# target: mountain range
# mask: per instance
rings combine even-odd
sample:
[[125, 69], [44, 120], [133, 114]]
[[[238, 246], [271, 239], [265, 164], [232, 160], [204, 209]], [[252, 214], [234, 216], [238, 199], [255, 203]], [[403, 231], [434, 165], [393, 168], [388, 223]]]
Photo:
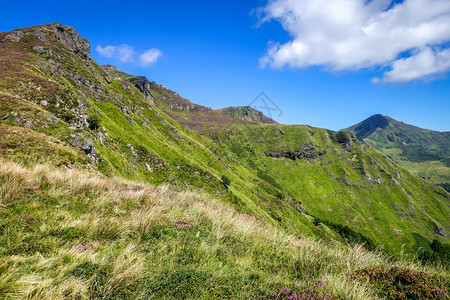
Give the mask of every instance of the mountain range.
[[[323, 290], [336, 299], [355, 293], [354, 299], [367, 299], [376, 295], [364, 286], [357, 292], [350, 292], [351, 282], [337, 287], [345, 276], [362, 268], [394, 266], [392, 259], [398, 259], [398, 266], [427, 270], [440, 276], [449, 276], [446, 270], [449, 233], [450, 193], [415, 174], [437, 183], [439, 176], [403, 168], [401, 157], [442, 164], [448, 163], [448, 134], [423, 130], [377, 115], [344, 131], [334, 131], [303, 125], [281, 125], [250, 107], [234, 107], [216, 110], [193, 103], [166, 87], [142, 77], [121, 72], [111, 65], [100, 66], [90, 57], [90, 43], [70, 27], [54, 23], [0, 33], [0, 175], [2, 179], [0, 210], [0, 296], [11, 297], [18, 291], [27, 297], [82, 297], [118, 299], [151, 293], [153, 298], [269, 298], [272, 291], [288, 286], [303, 290], [315, 280], [327, 277], [330, 285]], [[419, 267], [418, 258], [428, 258], [424, 262], [442, 266]], [[58, 278], [68, 281], [66, 289]]]

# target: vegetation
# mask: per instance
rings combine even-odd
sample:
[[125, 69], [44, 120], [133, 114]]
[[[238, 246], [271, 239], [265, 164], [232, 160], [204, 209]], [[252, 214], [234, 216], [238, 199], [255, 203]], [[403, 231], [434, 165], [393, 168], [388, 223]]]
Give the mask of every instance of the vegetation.
[[[368, 267], [389, 270], [394, 267], [422, 270], [441, 276], [446, 274], [444, 270], [418, 264], [406, 259], [394, 261], [380, 252], [370, 252], [356, 244], [351, 247], [302, 239], [286, 234], [282, 229], [268, 227], [249, 215], [240, 213], [204, 193], [179, 191], [168, 185], [156, 187], [140, 182], [127, 181], [119, 178], [108, 179], [82, 171], [61, 169], [40, 165], [30, 168], [2, 159], [0, 163], [0, 276], [0, 299], [26, 298], [31, 299], [86, 298], [97, 299], [209, 299], [216, 298], [239, 299], [247, 298], [264, 299], [284, 299], [297, 293], [296, 299], [304, 299], [304, 294], [317, 299], [375, 299], [375, 295], [367, 282], [355, 283], [346, 275]], [[425, 277], [427, 286], [434, 282]]]
[[[143, 78], [123, 73], [110, 66], [103, 68], [74, 48], [84, 41], [67, 43], [57, 35], [69, 31], [67, 38], [77, 39], [77, 32], [58, 23], [19, 30], [23, 36], [16, 41], [5, 42], [7, 33], [0, 33], [0, 209], [0, 298], [15, 299], [101, 298], [106, 299], [209, 299], [213, 298], [254, 299], [314, 297], [320, 299], [375, 299], [376, 295], [370, 284], [353, 282], [347, 275], [363, 268], [389, 269], [396, 267], [448, 277], [446, 258], [449, 206], [449, 194], [405, 170], [361, 142], [350, 132], [337, 133], [314, 127], [272, 124], [250, 124], [193, 103], [164, 87]], [[429, 259], [417, 260], [423, 252], [431, 254]]]
[[365, 268], [357, 271], [351, 274], [350, 278], [363, 282], [367, 282], [375, 287], [377, 296], [389, 299], [449, 299], [449, 293], [450, 283], [447, 279], [422, 272], [395, 267], [388, 270], [377, 268]]
[[437, 185], [440, 186], [446, 190], [446, 191], [450, 193], [450, 184], [448, 183], [441, 183]]
[[[219, 145], [226, 145], [235, 158], [251, 172], [274, 188], [267, 191], [276, 197], [278, 191], [282, 191], [284, 200], [276, 203], [287, 203], [298, 212], [304, 211], [303, 216], [307, 214], [311, 223], [322, 233], [321, 237], [338, 239], [345, 243], [350, 242], [366, 243], [369, 248], [382, 247], [390, 253], [399, 253], [401, 250], [416, 254], [423, 245], [417, 241], [414, 234], [418, 232], [424, 233], [427, 248], [434, 238], [446, 242], [445, 238], [436, 234], [433, 221], [446, 233], [447, 227], [446, 217], [433, 208], [437, 203], [427, 202], [427, 197], [443, 196], [442, 204], [447, 201], [445, 192], [400, 168], [382, 155], [359, 142], [354, 135], [348, 132], [335, 133], [325, 130], [306, 126], [284, 125], [252, 125], [235, 124], [228, 131], [210, 134]], [[272, 214], [275, 219], [282, 223], [289, 215], [288, 211], [281, 214]], [[410, 227], [412, 218], [416, 222], [423, 223], [421, 229]], [[300, 226], [294, 218], [290, 218], [291, 226]], [[421, 193], [433, 192], [422, 198], [416, 197]], [[443, 211], [447, 211], [448, 207], [440, 206]], [[434, 220], [428, 219], [430, 211]], [[320, 222], [327, 227], [316, 226]], [[310, 215], [320, 219], [315, 221]], [[427, 207], [427, 213], [421, 208]], [[314, 231], [315, 236], [321, 234]], [[276, 209], [274, 204], [270, 209]]]
[[422, 262], [427, 263], [441, 264], [446, 266], [450, 266], [450, 245], [448, 244], [443, 244], [439, 241], [435, 239], [434, 239], [431, 244], [430, 243], [429, 247], [432, 251], [424, 251], [424, 252], [420, 254], [419, 258]]
[[99, 116], [94, 114], [95, 115], [90, 115], [87, 120], [87, 121], [91, 130], [95, 130], [99, 128], [100, 122], [101, 120]]
[[231, 180], [225, 175], [222, 175], [221, 179], [222, 183], [225, 187], [227, 189], [229, 188], [227, 187], [231, 184]]
[[368, 144], [389, 157], [401, 166], [429, 181], [436, 184], [450, 184], [450, 168], [448, 161], [450, 158], [450, 135], [445, 132], [437, 132], [420, 128], [400, 122], [386, 116], [379, 115], [375, 115], [360, 123], [345, 129], [354, 133], [361, 139]]

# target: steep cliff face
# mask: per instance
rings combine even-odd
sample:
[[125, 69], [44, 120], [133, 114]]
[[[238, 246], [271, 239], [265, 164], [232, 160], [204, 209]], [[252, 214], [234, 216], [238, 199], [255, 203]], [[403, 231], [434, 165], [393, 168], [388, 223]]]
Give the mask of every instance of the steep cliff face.
[[151, 90], [151, 84], [149, 80], [145, 77], [133, 77], [135, 78], [130, 78], [129, 81], [130, 82], [144, 95], [144, 97], [152, 103], [153, 103], [153, 97], [154, 97]]
[[15, 30], [7, 34], [4, 39], [11, 42], [20, 42], [26, 35], [30, 35], [43, 42], [50, 42], [54, 39], [60, 42], [75, 53], [85, 60], [90, 60], [90, 42], [85, 38], [81, 37], [77, 31], [70, 27], [62, 25], [59, 23], [52, 23], [50, 24]]

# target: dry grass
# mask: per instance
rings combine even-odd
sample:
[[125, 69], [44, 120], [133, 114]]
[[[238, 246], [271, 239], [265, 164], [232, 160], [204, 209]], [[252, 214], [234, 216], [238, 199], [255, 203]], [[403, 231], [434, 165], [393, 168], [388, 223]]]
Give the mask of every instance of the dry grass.
[[[178, 191], [167, 185], [156, 187], [117, 178], [108, 179], [96, 174], [74, 170], [55, 169], [42, 164], [30, 169], [2, 159], [0, 163], [0, 179], [1, 211], [9, 221], [0, 225], [8, 229], [6, 238], [0, 244], [0, 298], [11, 299], [113, 298], [127, 297], [144, 299], [153, 298], [192, 298], [207, 299], [215, 297], [240, 299], [261, 297], [280, 287], [303, 288], [318, 278], [326, 282], [325, 290], [330, 296], [341, 299], [377, 299], [368, 285], [348, 281], [346, 274], [365, 267], [388, 267], [396, 266], [428, 271], [437, 274], [445, 274], [445, 271], [419, 265], [409, 258], [393, 261], [380, 252], [370, 252], [358, 244], [352, 247], [293, 237], [278, 229], [270, 228], [252, 216], [240, 213], [206, 194], [189, 191]], [[21, 252], [16, 249], [34, 235], [38, 238], [35, 244], [47, 243], [53, 247], [42, 247]], [[13, 228], [11, 221], [21, 218], [33, 225], [26, 230]], [[48, 198], [54, 199], [52, 205], [45, 204]]]

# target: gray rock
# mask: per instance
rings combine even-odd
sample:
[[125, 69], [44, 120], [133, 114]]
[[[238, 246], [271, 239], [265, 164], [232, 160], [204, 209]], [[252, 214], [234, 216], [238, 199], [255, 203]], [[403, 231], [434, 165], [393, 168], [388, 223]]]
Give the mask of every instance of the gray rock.
[[138, 156], [137, 152], [136, 152], [134, 147], [130, 144], [126, 145], [129, 147], [132, 153], [135, 157], [139, 157]]
[[35, 125], [34, 124], [31, 120], [27, 120], [23, 125], [24, 125], [24, 127], [31, 129], [35, 129]]
[[120, 108], [124, 114], [125, 113], [127, 115], [131, 114], [130, 113], [129, 109], [127, 108], [129, 107], [124, 106], [120, 106]]
[[135, 121], [130, 117], [128, 117], [128, 121], [133, 125], [135, 125]]
[[106, 70], [109, 71], [113, 71], [117, 70], [115, 66], [108, 64], [104, 65], [101, 66], [101, 67]]
[[42, 55], [46, 52], [46, 48], [40, 45], [36, 46], [33, 46], [32, 49], [39, 54]]
[[24, 37], [24, 33], [22, 31], [18, 30], [17, 30], [10, 33], [5, 36], [5, 40], [12, 42], [18, 42]]
[[434, 230], [435, 234], [436, 234], [442, 237], [446, 237], [446, 236], [445, 232], [443, 228], [438, 228], [437, 226]]
[[371, 181], [372, 179], [372, 178], [369, 173], [365, 172], [363, 175], [363, 178], [364, 176], [367, 180]]
[[393, 177], [391, 177], [391, 180], [390, 185], [394, 185], [400, 187], [402, 187], [400, 183]]
[[32, 33], [36, 38], [43, 40], [47, 40], [47, 34], [58, 40], [83, 59], [86, 60], [90, 60], [90, 44], [88, 40], [80, 36], [80, 34], [74, 29], [70, 27], [62, 25], [59, 23], [53, 23], [41, 26], [37, 26]]
[[151, 84], [149, 80], [147, 78], [143, 77], [137, 77], [129, 79], [129, 82], [133, 84], [144, 96], [146, 99], [152, 103], [153, 103], [153, 98], [154, 96], [151, 91]]
[[94, 155], [95, 151], [93, 143], [91, 139], [90, 138], [86, 139], [83, 133], [76, 133], [78, 134], [73, 134], [71, 135], [72, 139], [68, 142], [73, 146], [82, 149], [88, 156], [90, 155]]

